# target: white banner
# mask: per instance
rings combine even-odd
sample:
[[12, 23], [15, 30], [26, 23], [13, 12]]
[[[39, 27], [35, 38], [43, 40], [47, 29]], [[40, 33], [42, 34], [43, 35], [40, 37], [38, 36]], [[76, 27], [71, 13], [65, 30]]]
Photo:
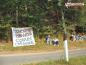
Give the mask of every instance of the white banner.
[[16, 28], [12, 27], [12, 31], [13, 43], [13, 47], [23, 46], [34, 45], [35, 45], [35, 41], [33, 35], [33, 31], [31, 27], [20, 28]]

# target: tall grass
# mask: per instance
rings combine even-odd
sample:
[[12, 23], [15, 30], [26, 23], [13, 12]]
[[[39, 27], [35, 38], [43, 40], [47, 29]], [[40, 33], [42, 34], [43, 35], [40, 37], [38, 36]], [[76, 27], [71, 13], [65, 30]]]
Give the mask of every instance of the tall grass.
[[[28, 46], [18, 47], [14, 47], [12, 46], [12, 42], [8, 43], [0, 43], [0, 53], [3, 52], [26, 52], [24, 51], [28, 52], [26, 51], [31, 52], [38, 52], [42, 51], [40, 52], [45, 51], [43, 52], [48, 51], [52, 51], [61, 50], [65, 47], [62, 46], [64, 46], [62, 38], [62, 35], [59, 35], [58, 37], [59, 41], [59, 45], [57, 46], [55, 46], [51, 44], [52, 45], [47, 45], [44, 38], [43, 37], [40, 41], [37, 37], [36, 40], [36, 45], [32, 46]], [[69, 49], [82, 48], [86, 48], [86, 41], [72, 41], [68, 40], [68, 45]]]

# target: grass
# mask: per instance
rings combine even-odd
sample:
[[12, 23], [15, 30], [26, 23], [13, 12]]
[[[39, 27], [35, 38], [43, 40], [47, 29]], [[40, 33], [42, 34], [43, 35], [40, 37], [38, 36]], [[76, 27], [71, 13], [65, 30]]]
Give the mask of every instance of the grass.
[[[14, 47], [12, 46], [12, 42], [6, 43], [5, 42], [1, 43], [0, 44], [0, 53], [12, 53], [10, 52], [14, 53], [18, 52], [16, 53], [20, 52], [18, 53], [23, 52], [38, 52], [42, 51], [40, 52], [44, 51], [43, 52], [47, 51], [51, 51], [62, 50], [64, 45], [63, 46], [62, 36], [58, 36], [58, 37], [60, 41], [59, 42], [59, 46], [47, 45], [44, 40], [44, 38], [40, 41], [36, 39], [36, 45], [32, 46], [28, 46], [18, 47]], [[86, 41], [77, 41], [71, 42], [73, 41], [68, 41], [68, 45], [69, 49], [82, 48], [86, 48]], [[46, 49], [47, 49], [47, 50], [46, 51]]]
[[22, 65], [86, 65], [86, 56], [81, 57], [71, 58], [69, 62], [67, 62], [63, 60], [52, 60], [43, 62], [37, 63], [25, 64]]

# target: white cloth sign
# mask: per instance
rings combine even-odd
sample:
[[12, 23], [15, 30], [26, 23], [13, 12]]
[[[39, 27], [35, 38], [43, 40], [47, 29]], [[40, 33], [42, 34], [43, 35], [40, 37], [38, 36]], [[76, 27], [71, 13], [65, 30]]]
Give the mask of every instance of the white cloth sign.
[[20, 28], [16, 28], [12, 27], [12, 31], [13, 43], [13, 47], [23, 46], [34, 45], [35, 45], [35, 41], [33, 35], [33, 31], [31, 27]]

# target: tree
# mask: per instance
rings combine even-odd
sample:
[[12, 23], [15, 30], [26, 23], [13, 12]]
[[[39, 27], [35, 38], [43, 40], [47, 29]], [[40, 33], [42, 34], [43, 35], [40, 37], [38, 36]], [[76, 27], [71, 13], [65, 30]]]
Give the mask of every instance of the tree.
[[[1, 24], [0, 22], [0, 27], [1, 31], [3, 28], [6, 32], [8, 29], [11, 30], [11, 27], [33, 27], [33, 30], [34, 28], [36, 34], [38, 35], [40, 34], [53, 33], [53, 31], [61, 31], [63, 29], [62, 26], [61, 18], [62, 14], [61, 13], [61, 9], [59, 8], [64, 8], [64, 14], [66, 21], [67, 28], [68, 27], [72, 26], [70, 25], [76, 25], [74, 24], [81, 23], [77, 25], [80, 25], [81, 24], [85, 26], [84, 23], [85, 25], [85, 21], [84, 21], [86, 17], [85, 17], [84, 13], [86, 12], [86, 5], [83, 9], [82, 8], [83, 12], [76, 8], [75, 9], [63, 7], [61, 7], [58, 5], [59, 1], [60, 0], [2, 0], [4, 1], [0, 1], [0, 18]], [[61, 0], [61, 3], [64, 7], [64, 0]], [[81, 17], [82, 12], [83, 14]], [[85, 2], [86, 4], [86, 1]]]

